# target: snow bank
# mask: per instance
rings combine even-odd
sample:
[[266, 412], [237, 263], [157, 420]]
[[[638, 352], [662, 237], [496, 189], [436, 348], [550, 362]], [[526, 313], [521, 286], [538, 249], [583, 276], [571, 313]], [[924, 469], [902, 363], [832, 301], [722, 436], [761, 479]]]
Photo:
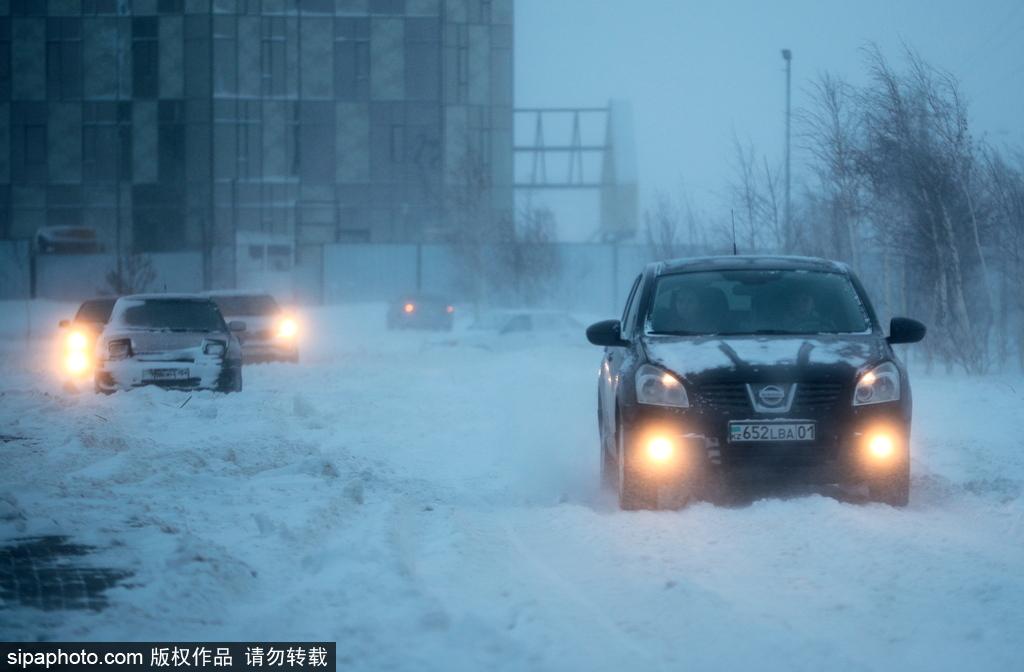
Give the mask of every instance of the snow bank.
[[0, 539], [59, 533], [101, 548], [88, 562], [134, 572], [108, 595], [111, 607], [101, 612], [43, 612], [13, 604], [0, 611], [0, 637], [7, 639], [335, 639], [342, 667], [357, 669], [473, 670], [478, 669], [819, 669], [824, 668], [1009, 669], [1017, 664], [1024, 617], [1024, 436], [1011, 424], [1024, 405], [1024, 379], [916, 376], [912, 502], [905, 511], [811, 492], [782, 492], [730, 509], [701, 504], [679, 512], [622, 513], [597, 489], [595, 395], [599, 351], [580, 342], [537, 340], [489, 350], [463, 342], [465, 318], [451, 334], [385, 331], [383, 304], [310, 310], [301, 365], [271, 364], [245, 367], [245, 391], [235, 396], [145, 389], [105, 396], [62, 394], [33, 350], [0, 358]]

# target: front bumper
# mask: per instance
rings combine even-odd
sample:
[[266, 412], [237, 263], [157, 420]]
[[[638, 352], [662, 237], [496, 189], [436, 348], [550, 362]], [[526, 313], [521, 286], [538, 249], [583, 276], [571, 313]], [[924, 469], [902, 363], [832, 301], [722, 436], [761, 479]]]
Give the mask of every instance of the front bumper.
[[[101, 392], [111, 392], [150, 385], [170, 389], [222, 389], [228, 386], [234, 370], [239, 364], [209, 355], [187, 360], [169, 360], [135, 357], [119, 360], [108, 360], [100, 362], [95, 374], [95, 389]], [[156, 372], [162, 370], [186, 371], [184, 375], [174, 378], [160, 377]]]
[[296, 362], [299, 356], [297, 344], [293, 342], [289, 343], [276, 340], [248, 339], [241, 342], [242, 350], [242, 358], [245, 363], [253, 363], [277, 361], [285, 361]]
[[[678, 409], [639, 405], [621, 410], [627, 449], [634, 456], [631, 462], [642, 467], [650, 478], [672, 479], [684, 472], [693, 475], [726, 474], [737, 480], [761, 480], [773, 478], [789, 478], [807, 483], [835, 483], [865, 480], [896, 471], [909, 462], [910, 419], [899, 402], [853, 408], [832, 409], [829, 413], [766, 417], [755, 413], [733, 414], [705, 408]], [[816, 427], [815, 440], [806, 442], [729, 442], [729, 422], [739, 420], [787, 422], [812, 421]], [[675, 465], [649, 465], [641, 454], [651, 435], [667, 436], [675, 445], [680, 457]], [[869, 440], [880, 433], [892, 437], [894, 444], [892, 454], [880, 457], [870, 452]]]

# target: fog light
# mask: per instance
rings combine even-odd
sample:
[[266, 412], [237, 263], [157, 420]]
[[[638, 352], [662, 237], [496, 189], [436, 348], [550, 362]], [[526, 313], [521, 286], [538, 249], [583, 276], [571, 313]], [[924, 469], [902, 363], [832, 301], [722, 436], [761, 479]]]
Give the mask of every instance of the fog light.
[[415, 305], [412, 303], [406, 303], [403, 307], [404, 312], [408, 314], [414, 313], [415, 309]]
[[868, 449], [873, 456], [880, 459], [885, 459], [891, 457], [895, 451], [895, 444], [893, 438], [887, 434], [875, 434], [870, 439], [868, 445]]
[[669, 461], [673, 457], [674, 451], [674, 447], [671, 441], [664, 437], [652, 437], [647, 444], [647, 452], [648, 456], [653, 462], [662, 463]]
[[85, 372], [89, 369], [89, 360], [85, 353], [81, 351], [74, 351], [67, 354], [64, 362], [67, 373], [74, 375], [79, 375]]

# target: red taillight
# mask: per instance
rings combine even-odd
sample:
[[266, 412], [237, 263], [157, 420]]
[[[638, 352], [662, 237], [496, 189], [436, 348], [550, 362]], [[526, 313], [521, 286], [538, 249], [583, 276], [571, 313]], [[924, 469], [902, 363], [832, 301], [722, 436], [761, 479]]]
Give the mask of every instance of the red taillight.
[[446, 307], [446, 311], [449, 315], [450, 314], [454, 313], [454, 307], [450, 305]]

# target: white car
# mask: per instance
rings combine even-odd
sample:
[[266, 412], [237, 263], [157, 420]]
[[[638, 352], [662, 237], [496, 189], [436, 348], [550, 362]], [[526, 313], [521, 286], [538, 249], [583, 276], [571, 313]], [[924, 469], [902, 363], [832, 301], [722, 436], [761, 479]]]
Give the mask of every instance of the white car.
[[223, 290], [206, 293], [217, 305], [226, 320], [243, 320], [246, 324], [246, 330], [238, 335], [245, 363], [276, 361], [299, 362], [299, 324], [295, 315], [281, 307], [270, 293], [236, 290]]
[[241, 347], [234, 333], [246, 330], [244, 322], [226, 323], [215, 303], [205, 296], [185, 294], [151, 294], [123, 296], [115, 303], [110, 319], [97, 341], [95, 383], [96, 392], [106, 393], [148, 385], [180, 389], [211, 389], [224, 392], [236, 392], [242, 390], [242, 362]]

